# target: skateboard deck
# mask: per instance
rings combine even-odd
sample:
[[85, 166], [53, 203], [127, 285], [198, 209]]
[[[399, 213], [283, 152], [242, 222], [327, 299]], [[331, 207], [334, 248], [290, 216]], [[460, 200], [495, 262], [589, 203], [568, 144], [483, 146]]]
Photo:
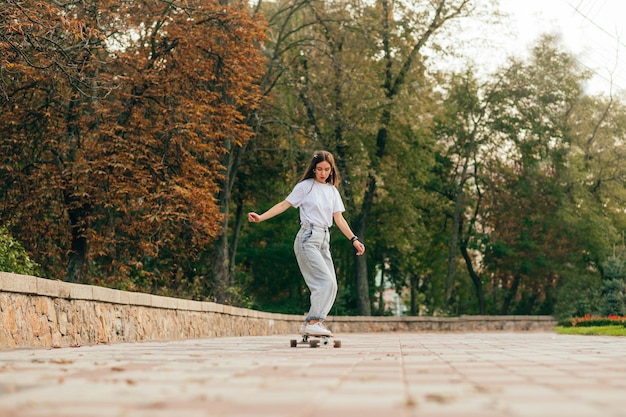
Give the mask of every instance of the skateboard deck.
[[[320, 344], [326, 346], [330, 345], [330, 340], [335, 336], [322, 336], [307, 334], [302, 334], [302, 340], [293, 339], [289, 342], [291, 347], [296, 347], [302, 344], [308, 344], [312, 348], [316, 348], [320, 346]], [[341, 340], [333, 340], [333, 348], [341, 348]]]

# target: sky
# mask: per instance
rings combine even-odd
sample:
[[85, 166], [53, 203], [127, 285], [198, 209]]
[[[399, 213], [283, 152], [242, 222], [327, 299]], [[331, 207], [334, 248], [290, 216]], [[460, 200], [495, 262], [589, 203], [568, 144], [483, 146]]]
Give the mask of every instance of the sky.
[[609, 92], [611, 88], [611, 78], [613, 83], [613, 92], [626, 91], [626, 1], [622, 0], [500, 0], [500, 10], [511, 15], [512, 23], [511, 28], [518, 33], [518, 48], [525, 49], [542, 31], [560, 34], [564, 45], [576, 55], [582, 66], [594, 72], [594, 78], [589, 86], [590, 90]]
[[478, 71], [489, 73], [505, 63], [508, 56], [525, 57], [534, 43], [542, 33], [550, 33], [560, 36], [563, 47], [575, 55], [582, 67], [591, 71], [595, 74], [586, 87], [588, 92], [594, 94], [619, 94], [626, 97], [626, 0], [499, 0], [499, 10], [506, 15], [500, 25], [490, 26], [486, 34], [484, 22], [474, 22], [474, 28], [466, 28], [464, 39], [465, 45], [463, 49], [475, 64]]

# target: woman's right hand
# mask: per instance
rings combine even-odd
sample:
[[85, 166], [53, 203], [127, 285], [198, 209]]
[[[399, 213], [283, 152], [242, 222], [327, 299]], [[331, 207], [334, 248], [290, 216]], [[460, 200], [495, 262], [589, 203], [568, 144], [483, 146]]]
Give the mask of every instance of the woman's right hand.
[[261, 221], [260, 218], [259, 214], [258, 214], [254, 212], [249, 212], [248, 214], [248, 218], [249, 222], [259, 222]]

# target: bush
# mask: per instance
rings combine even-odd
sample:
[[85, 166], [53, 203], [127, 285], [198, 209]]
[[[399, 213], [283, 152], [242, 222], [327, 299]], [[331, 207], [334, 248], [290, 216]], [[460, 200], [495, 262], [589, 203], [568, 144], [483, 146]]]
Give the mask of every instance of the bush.
[[0, 227], [0, 271], [6, 272], [10, 272], [28, 275], [38, 275], [38, 265], [30, 259], [27, 253], [23, 247], [18, 241], [14, 240], [5, 227]]
[[579, 275], [567, 275], [563, 276], [558, 288], [557, 301], [554, 308], [553, 315], [559, 322], [565, 322], [573, 317], [581, 317], [588, 314], [595, 315], [602, 315], [601, 307], [604, 307], [604, 300], [602, 296], [602, 278], [597, 274], [589, 274]]
[[582, 317], [577, 317], [562, 321], [563, 322], [558, 323], [564, 327], [586, 327], [603, 326], [626, 325], [626, 316], [609, 315], [607, 316], [593, 316], [588, 314]]

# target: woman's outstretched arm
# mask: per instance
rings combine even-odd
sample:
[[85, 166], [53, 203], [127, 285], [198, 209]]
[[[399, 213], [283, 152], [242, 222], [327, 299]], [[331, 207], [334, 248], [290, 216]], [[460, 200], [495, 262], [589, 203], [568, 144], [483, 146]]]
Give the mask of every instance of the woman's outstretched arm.
[[249, 222], [260, 222], [271, 218], [282, 213], [290, 207], [293, 206], [287, 201], [285, 200], [279, 203], [278, 203], [264, 213], [260, 215], [254, 212], [248, 212], [248, 218]]

